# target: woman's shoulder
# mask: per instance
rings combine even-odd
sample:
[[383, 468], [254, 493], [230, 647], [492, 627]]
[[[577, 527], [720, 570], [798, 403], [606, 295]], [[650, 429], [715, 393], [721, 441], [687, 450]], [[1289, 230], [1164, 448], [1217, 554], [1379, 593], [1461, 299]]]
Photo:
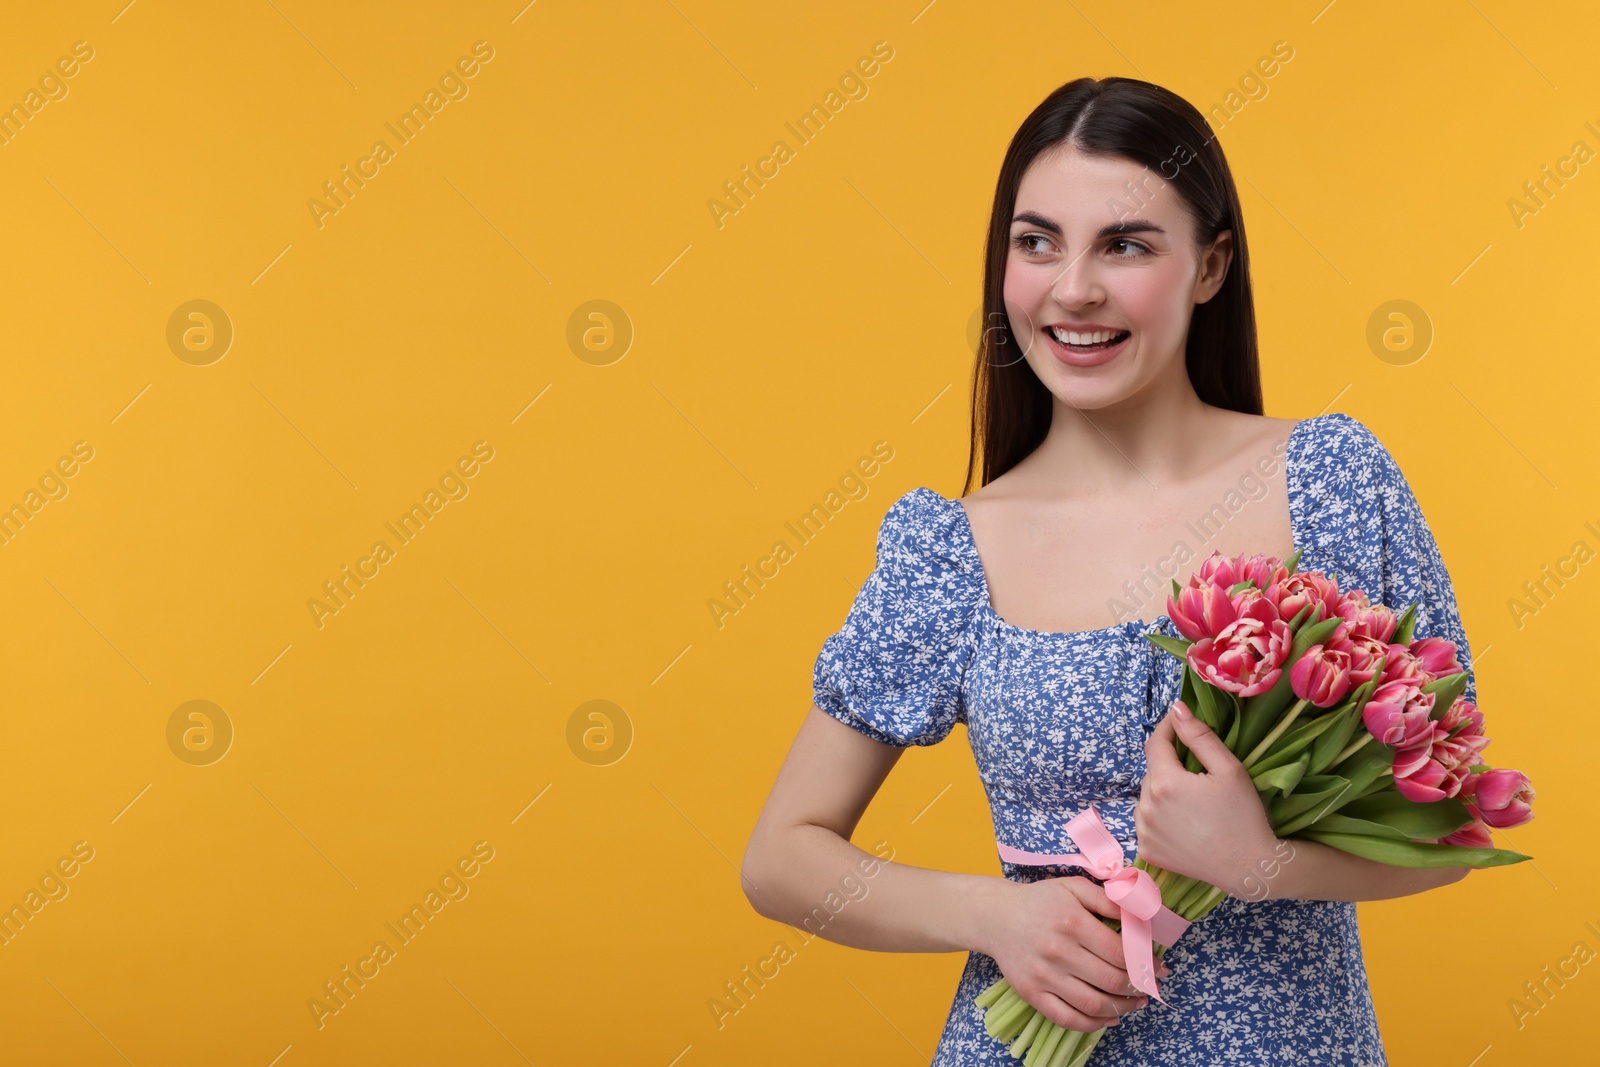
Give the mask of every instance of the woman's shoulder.
[[1367, 452], [1382, 446], [1375, 433], [1357, 418], [1341, 410], [1317, 415], [1301, 420], [1302, 430], [1308, 433], [1324, 450], [1351, 453]]
[[1361, 421], [1345, 412], [1328, 412], [1302, 420], [1295, 430], [1301, 441], [1297, 459], [1313, 473], [1340, 485], [1365, 486], [1373, 482], [1392, 483], [1402, 480], [1403, 476], [1393, 455], [1373, 430]]
[[920, 486], [904, 493], [889, 506], [881, 523], [877, 538], [878, 565], [898, 566], [920, 572], [924, 580], [936, 578], [943, 582], [971, 586], [978, 580], [979, 571], [964, 509], [960, 500], [949, 498], [927, 486]]
[[1275, 417], [1230, 411], [1224, 414], [1222, 423], [1240, 444], [1240, 453], [1268, 450], [1281, 454], [1286, 451], [1293, 452], [1303, 461], [1339, 464], [1376, 455], [1384, 449], [1376, 435], [1360, 421], [1345, 412], [1328, 412], [1300, 419]]

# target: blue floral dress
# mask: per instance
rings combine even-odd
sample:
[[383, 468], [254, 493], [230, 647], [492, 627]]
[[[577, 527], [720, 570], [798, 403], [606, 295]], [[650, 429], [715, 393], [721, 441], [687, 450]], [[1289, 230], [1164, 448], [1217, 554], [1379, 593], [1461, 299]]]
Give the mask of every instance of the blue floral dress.
[[[1063, 826], [1092, 801], [1131, 862], [1137, 853], [1133, 814], [1146, 768], [1144, 742], [1179, 693], [1181, 663], [1145, 638], [1150, 632], [1178, 636], [1168, 616], [1072, 633], [1030, 630], [1009, 624], [996, 614], [963, 506], [922, 486], [903, 495], [888, 509], [877, 537], [876, 562], [839, 631], [826, 638], [814, 668], [814, 699], [820, 709], [871, 738], [892, 746], [934, 745], [963, 723], [987, 795], [997, 841], [1032, 852], [1076, 851]], [[1164, 956], [1172, 971], [1161, 987], [1171, 1010], [1153, 1002], [1105, 1033], [1089, 1067], [1212, 1067], [1217, 1064], [1386, 1066], [1365, 966], [1354, 903], [1296, 899], [1244, 900], [1230, 896], [1188, 930]], [[1416, 635], [1449, 638], [1470, 672], [1470, 655], [1448, 573], [1415, 497], [1391, 454], [1367, 427], [1342, 412], [1301, 420], [1292, 429], [1284, 456], [1294, 544], [1302, 553], [1298, 567], [1335, 574], [1341, 589], [1359, 588], [1398, 611], [1418, 600]], [[1016, 1064], [1004, 1044], [987, 1036], [975, 996], [1001, 975], [992, 957], [970, 952], [933, 1060], [934, 1067]], [[1004, 876], [1018, 882], [1085, 872], [1076, 866], [1032, 867], [1000, 862]], [[1175, 575], [1181, 583], [1210, 550], [1202, 547]]]

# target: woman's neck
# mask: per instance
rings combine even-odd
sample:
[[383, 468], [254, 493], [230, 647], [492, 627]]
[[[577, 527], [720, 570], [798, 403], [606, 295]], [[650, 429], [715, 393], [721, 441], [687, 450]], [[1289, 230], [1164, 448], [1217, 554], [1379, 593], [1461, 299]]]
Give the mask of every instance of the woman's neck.
[[1088, 497], [1158, 489], [1183, 482], [1210, 469], [1215, 457], [1236, 447], [1225, 425], [1230, 414], [1201, 401], [1184, 375], [1177, 388], [1148, 393], [1105, 408], [1082, 411], [1055, 398], [1052, 407], [1052, 423], [1044, 441], [1029, 458], [1033, 476], [1067, 495]]

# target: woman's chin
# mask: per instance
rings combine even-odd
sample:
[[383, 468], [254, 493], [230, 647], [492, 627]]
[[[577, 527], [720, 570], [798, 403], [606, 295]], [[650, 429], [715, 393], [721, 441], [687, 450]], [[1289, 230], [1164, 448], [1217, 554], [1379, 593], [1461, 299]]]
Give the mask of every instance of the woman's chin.
[[1090, 412], [1114, 407], [1130, 398], [1133, 391], [1117, 382], [1095, 383], [1073, 382], [1064, 383], [1058, 380], [1048, 384], [1049, 390], [1058, 402], [1079, 410]]

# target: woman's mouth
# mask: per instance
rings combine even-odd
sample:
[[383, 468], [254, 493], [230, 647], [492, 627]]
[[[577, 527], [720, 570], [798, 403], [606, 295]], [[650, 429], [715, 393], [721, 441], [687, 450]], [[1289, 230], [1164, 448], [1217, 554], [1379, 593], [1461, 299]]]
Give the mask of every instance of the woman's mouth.
[[[1059, 331], [1052, 327], [1046, 327], [1042, 330], [1055, 356], [1063, 362], [1075, 367], [1092, 367], [1108, 362], [1121, 352], [1131, 335], [1131, 331], [1097, 331], [1090, 333]], [[1097, 341], [1090, 338], [1104, 338]]]

